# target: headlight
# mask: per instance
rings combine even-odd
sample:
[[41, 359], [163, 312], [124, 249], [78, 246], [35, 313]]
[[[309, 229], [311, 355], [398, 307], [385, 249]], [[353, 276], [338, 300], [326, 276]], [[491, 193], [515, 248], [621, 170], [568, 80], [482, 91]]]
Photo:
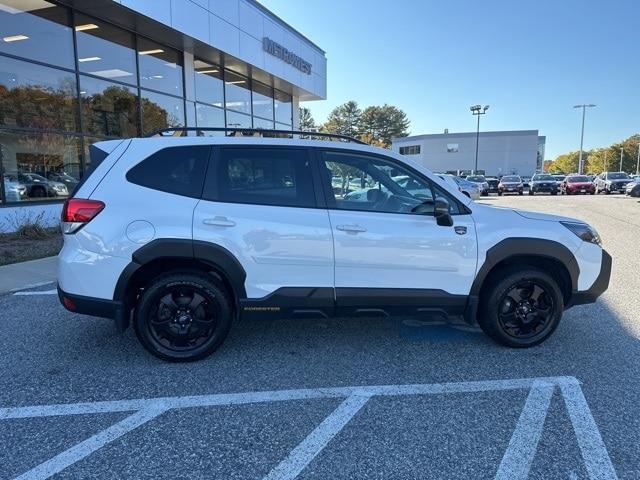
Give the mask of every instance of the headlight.
[[600, 247], [602, 244], [601, 239], [598, 233], [594, 228], [589, 225], [584, 223], [572, 222], [559, 222], [564, 226], [584, 241], [587, 242], [599, 245]]

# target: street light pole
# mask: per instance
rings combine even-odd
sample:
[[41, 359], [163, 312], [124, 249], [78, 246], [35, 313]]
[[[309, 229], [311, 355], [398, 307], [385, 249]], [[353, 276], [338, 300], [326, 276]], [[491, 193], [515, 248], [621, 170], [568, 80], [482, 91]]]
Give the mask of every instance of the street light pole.
[[477, 116], [477, 125], [476, 140], [475, 163], [474, 169], [473, 173], [476, 174], [478, 169], [478, 161], [479, 139], [480, 115], [485, 115], [490, 105], [483, 106], [479, 105], [475, 105], [470, 107], [472, 114]]
[[581, 174], [583, 173], [583, 144], [584, 136], [585, 116], [586, 108], [594, 107], [597, 105], [591, 104], [584, 104], [580, 105], [576, 105], [572, 108], [582, 108], [582, 121], [581, 134], [580, 149], [579, 158], [578, 173]]
[[637, 163], [636, 170], [636, 175], [640, 175], [640, 144], [639, 142], [638, 147]]
[[623, 161], [624, 147], [621, 147], [620, 152], [620, 166], [619, 171], [622, 172]]

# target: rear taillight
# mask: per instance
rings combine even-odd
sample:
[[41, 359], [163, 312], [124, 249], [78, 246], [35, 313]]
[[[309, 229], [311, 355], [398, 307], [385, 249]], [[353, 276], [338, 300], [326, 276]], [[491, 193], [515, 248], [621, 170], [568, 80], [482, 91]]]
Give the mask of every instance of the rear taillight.
[[65, 201], [62, 211], [61, 217], [63, 233], [70, 234], [77, 232], [81, 228], [89, 222], [103, 210], [105, 206], [103, 202], [96, 200], [74, 198], [70, 198]]

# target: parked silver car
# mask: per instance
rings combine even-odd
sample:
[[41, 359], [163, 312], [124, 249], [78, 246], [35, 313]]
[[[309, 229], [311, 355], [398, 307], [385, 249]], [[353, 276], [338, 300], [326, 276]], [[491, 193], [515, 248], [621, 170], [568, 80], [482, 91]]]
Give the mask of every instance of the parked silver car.
[[481, 190], [478, 184], [474, 183], [453, 175], [447, 174], [438, 174], [438, 177], [450, 184], [453, 188], [457, 188], [461, 192], [469, 197], [473, 200], [478, 200], [480, 197], [480, 192]]

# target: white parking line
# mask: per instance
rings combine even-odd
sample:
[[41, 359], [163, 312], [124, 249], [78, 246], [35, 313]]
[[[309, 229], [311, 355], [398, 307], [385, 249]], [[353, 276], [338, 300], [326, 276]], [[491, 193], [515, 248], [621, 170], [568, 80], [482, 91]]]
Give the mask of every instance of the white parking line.
[[294, 479], [349, 421], [371, 397], [425, 395], [531, 389], [511, 440], [499, 467], [497, 478], [523, 478], [528, 474], [542, 430], [554, 387], [559, 386], [575, 432], [590, 479], [617, 479], [616, 473], [578, 382], [574, 377], [548, 377], [541, 378], [498, 380], [431, 384], [338, 387], [173, 397], [19, 407], [0, 408], [0, 419], [27, 418], [113, 412], [137, 412], [125, 419], [45, 462], [19, 477], [24, 480], [45, 479], [59, 472], [119, 437], [151, 420], [167, 410], [176, 409], [328, 398], [345, 398], [342, 404], [312, 432], [277, 466], [268, 474], [267, 479]]
[[15, 480], [44, 480], [58, 473], [73, 464], [81, 460], [108, 443], [113, 441], [134, 429], [146, 423], [166, 411], [165, 409], [152, 407], [138, 411], [113, 425], [39, 465], [16, 478]]
[[536, 385], [534, 384], [530, 391], [507, 449], [502, 459], [496, 475], [496, 480], [516, 480], [528, 478], [529, 473], [533, 459], [537, 450], [538, 443], [541, 436], [548, 409], [554, 392], [554, 387]]
[[614, 478], [615, 471], [590, 409], [579, 385], [567, 384], [560, 385], [571, 422], [575, 431], [579, 447], [582, 453], [586, 468], [590, 479], [607, 479]]
[[42, 281], [44, 282], [40, 282], [26, 285], [16, 288], [9, 290], [9, 292], [16, 292], [32, 288], [36, 288], [42, 286], [49, 285], [55, 282], [51, 281]]
[[357, 413], [371, 397], [354, 395], [349, 397], [330, 415], [315, 429], [278, 465], [263, 479], [265, 480], [294, 480], [329, 442]]
[[53, 290], [39, 291], [19, 291], [12, 294], [15, 296], [21, 296], [42, 295], [56, 295], [58, 290], [54, 289]]

